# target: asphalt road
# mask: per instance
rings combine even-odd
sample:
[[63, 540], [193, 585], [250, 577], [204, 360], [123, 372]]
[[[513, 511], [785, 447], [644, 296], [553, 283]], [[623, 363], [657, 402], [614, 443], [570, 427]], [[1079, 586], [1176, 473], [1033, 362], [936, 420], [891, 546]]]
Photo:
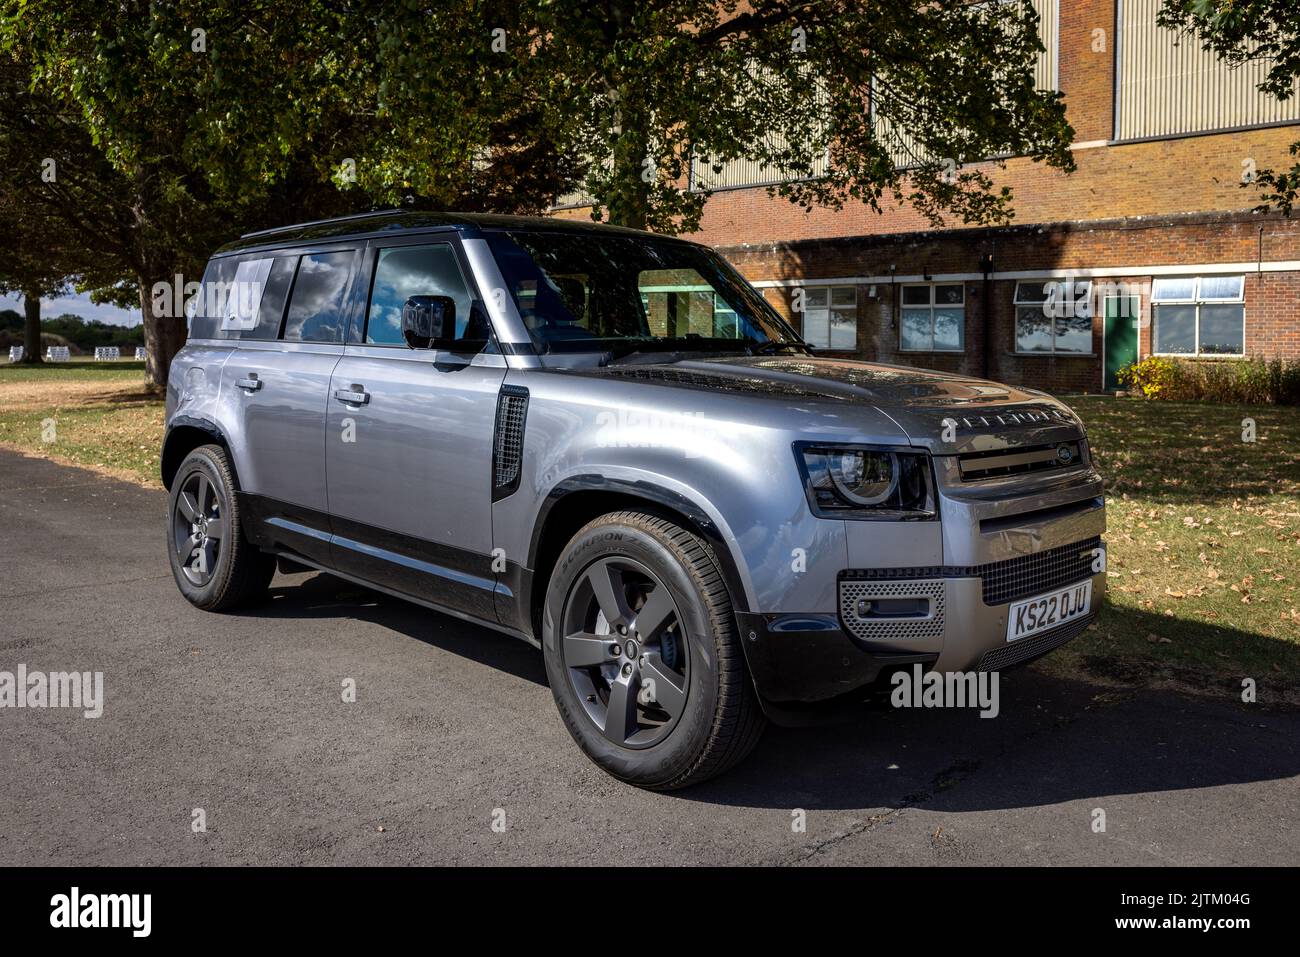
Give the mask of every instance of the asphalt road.
[[[1000, 718], [988, 720], [966, 711], [875, 712], [833, 727], [770, 730], [748, 762], [721, 779], [667, 796], [623, 787], [590, 764], [571, 741], [554, 709], [538, 652], [522, 643], [320, 575], [278, 576], [267, 605], [240, 615], [216, 616], [194, 610], [177, 594], [163, 551], [164, 494], [0, 450], [0, 670], [99, 671], [104, 673], [104, 715], [94, 720], [72, 711], [0, 708], [0, 864], [659, 864], [1295, 864], [1300, 858], [1300, 715], [1157, 692], [1116, 692], [1023, 669], [1004, 678]], [[357, 701], [343, 702], [342, 682], [356, 680]], [[795, 809], [806, 811], [806, 832], [792, 829]], [[191, 827], [195, 808], [203, 808], [206, 832]], [[1094, 832], [1095, 808], [1105, 811], [1106, 831]]]

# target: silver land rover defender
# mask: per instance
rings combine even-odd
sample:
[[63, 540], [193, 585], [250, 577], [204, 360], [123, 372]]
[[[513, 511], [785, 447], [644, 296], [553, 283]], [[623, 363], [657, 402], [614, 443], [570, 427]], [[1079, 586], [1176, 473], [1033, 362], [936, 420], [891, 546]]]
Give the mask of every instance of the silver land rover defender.
[[700, 245], [624, 229], [540, 219], [392, 211], [251, 234], [216, 252], [189, 307], [189, 340], [170, 369], [161, 475], [170, 493], [166, 546], [179, 591], [200, 609], [225, 610], [264, 594], [276, 568], [317, 569], [539, 645], [561, 717], [582, 750], [613, 775], [644, 788], [675, 789], [722, 772], [752, 749], [766, 720], [799, 721], [818, 705], [870, 696], [898, 669], [999, 670], [1044, 654], [1077, 636], [1095, 616], [1104, 592], [1104, 500], [1081, 421], [1047, 394], [954, 375], [817, 356], [720, 256]]

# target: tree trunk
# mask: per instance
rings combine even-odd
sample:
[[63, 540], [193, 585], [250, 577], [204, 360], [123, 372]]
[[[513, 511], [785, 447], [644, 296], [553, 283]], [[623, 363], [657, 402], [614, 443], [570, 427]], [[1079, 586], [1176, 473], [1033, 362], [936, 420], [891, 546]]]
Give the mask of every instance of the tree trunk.
[[607, 200], [608, 219], [611, 224], [645, 230], [649, 216], [651, 184], [658, 179], [658, 171], [647, 165], [649, 141], [647, 133], [648, 121], [647, 111], [636, 100], [633, 94], [620, 90], [619, 103], [619, 120], [620, 130], [613, 145], [612, 187]]
[[170, 283], [170, 277], [150, 278], [139, 274], [140, 297], [143, 320], [146, 355], [146, 383], [161, 393], [166, 389], [171, 361], [185, 343], [187, 336], [186, 320], [183, 313], [183, 303], [173, 303], [170, 311], [176, 315], [162, 314], [169, 310], [155, 311], [152, 290], [155, 282]]
[[41, 329], [40, 324], [41, 314], [40, 291], [28, 289], [23, 292], [25, 318], [23, 363], [42, 363], [41, 336]]

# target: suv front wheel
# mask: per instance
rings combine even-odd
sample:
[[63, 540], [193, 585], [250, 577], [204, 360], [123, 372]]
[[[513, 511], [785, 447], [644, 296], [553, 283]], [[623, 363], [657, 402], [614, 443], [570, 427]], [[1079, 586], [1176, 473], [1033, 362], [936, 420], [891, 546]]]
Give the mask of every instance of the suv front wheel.
[[583, 751], [609, 773], [629, 783], [654, 790], [670, 790], [694, 784], [725, 771], [748, 754], [757, 742], [765, 723], [743, 660], [730, 598], [711, 551], [700, 538], [663, 517], [626, 510], [600, 517], [582, 528], [563, 550], [549, 584], [543, 621], [544, 657], [552, 691], [564, 722]]

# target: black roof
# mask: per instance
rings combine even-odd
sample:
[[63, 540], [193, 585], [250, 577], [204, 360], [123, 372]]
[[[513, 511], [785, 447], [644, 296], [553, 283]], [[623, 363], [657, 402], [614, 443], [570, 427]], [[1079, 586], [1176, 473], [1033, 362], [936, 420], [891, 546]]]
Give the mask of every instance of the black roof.
[[423, 229], [451, 228], [469, 236], [486, 231], [511, 230], [537, 230], [584, 233], [619, 234], [631, 237], [663, 239], [673, 238], [618, 226], [548, 217], [515, 216], [494, 214], [396, 210], [387, 210], [311, 222], [248, 233], [218, 249], [216, 256], [261, 247], [280, 246]]

